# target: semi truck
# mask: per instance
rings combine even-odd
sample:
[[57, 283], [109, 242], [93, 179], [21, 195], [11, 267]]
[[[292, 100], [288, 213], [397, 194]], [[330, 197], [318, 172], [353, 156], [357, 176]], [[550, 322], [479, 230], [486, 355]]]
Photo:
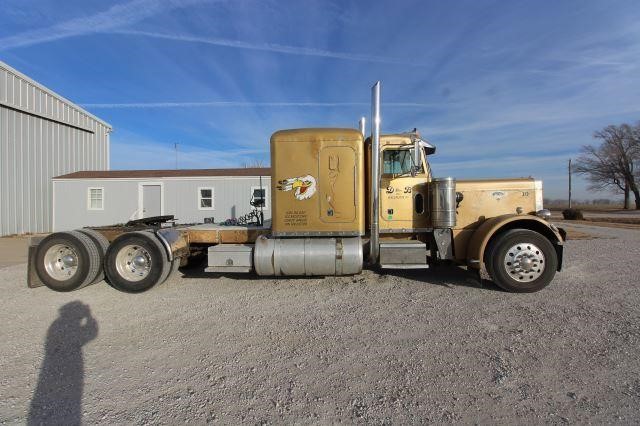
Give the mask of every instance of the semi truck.
[[55, 291], [71, 291], [104, 280], [117, 289], [133, 293], [145, 291], [166, 280], [171, 272], [191, 259], [206, 256], [206, 271], [222, 274], [254, 273], [260, 276], [327, 276], [360, 274], [363, 268], [398, 269], [425, 269], [444, 262], [486, 273], [501, 289], [512, 292], [535, 292], [548, 285], [562, 265], [565, 232], [550, 222], [550, 212], [543, 208], [542, 182], [533, 178], [465, 180], [434, 176], [428, 160], [437, 149], [416, 130], [395, 134], [381, 134], [381, 85], [378, 81], [372, 88], [371, 133], [366, 137], [363, 118], [358, 129], [313, 128], [276, 131], [270, 139], [272, 216], [270, 225], [261, 222], [232, 226], [213, 223], [178, 225], [156, 218], [120, 225], [85, 228], [66, 232], [56, 232], [34, 242], [29, 249], [28, 284], [32, 287], [44, 285]]

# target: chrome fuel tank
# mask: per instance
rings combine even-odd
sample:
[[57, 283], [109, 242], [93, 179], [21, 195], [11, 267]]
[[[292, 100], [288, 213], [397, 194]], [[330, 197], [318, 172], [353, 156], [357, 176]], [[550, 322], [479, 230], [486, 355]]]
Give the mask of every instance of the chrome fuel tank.
[[350, 275], [362, 272], [363, 258], [362, 241], [360, 237], [348, 238], [268, 238], [261, 236], [255, 241], [254, 258], [254, 267], [258, 275], [267, 276], [317, 276]]

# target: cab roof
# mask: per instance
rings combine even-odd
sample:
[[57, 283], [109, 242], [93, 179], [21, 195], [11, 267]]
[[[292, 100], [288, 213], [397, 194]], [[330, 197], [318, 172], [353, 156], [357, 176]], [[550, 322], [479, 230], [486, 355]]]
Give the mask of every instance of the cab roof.
[[337, 140], [346, 139], [350, 140], [363, 138], [361, 133], [357, 129], [345, 128], [301, 128], [299, 129], [289, 129], [276, 131], [271, 137], [271, 141], [293, 141], [303, 139], [307, 139], [311, 137], [323, 140]]

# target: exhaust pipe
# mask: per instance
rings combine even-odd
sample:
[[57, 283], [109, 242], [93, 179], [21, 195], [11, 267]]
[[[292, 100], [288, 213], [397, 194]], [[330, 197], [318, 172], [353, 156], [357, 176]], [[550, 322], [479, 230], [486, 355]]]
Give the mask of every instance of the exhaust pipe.
[[369, 263], [374, 264], [378, 263], [379, 253], [379, 197], [380, 175], [380, 126], [381, 122], [380, 111], [380, 102], [381, 84], [379, 80], [372, 88], [371, 134], [371, 199], [372, 203], [371, 216], [370, 243]]
[[359, 123], [359, 130], [363, 137], [366, 137], [366, 119], [364, 116], [360, 118]]

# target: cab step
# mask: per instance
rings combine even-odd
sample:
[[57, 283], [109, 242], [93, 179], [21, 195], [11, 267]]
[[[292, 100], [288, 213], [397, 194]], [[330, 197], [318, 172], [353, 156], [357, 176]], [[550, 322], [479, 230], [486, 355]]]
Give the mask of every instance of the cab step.
[[386, 241], [382, 240], [380, 244], [380, 267], [384, 269], [428, 269], [426, 243], [416, 240], [398, 240]]

